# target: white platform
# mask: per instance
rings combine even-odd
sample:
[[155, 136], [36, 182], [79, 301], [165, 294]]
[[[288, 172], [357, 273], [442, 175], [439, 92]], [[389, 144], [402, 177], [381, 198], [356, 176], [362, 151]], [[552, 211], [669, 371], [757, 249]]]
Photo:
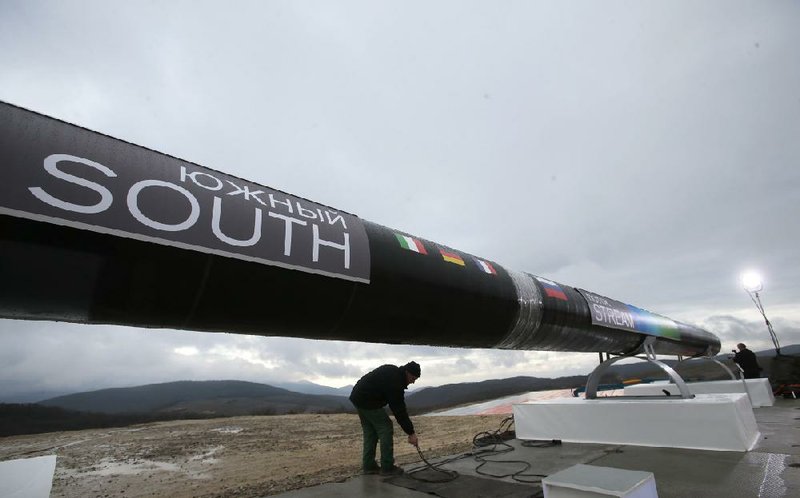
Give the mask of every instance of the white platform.
[[[753, 407], [773, 406], [775, 401], [768, 378], [752, 379], [738, 380], [726, 380], [688, 383], [686, 384], [692, 394], [733, 393], [745, 393], [745, 384]], [[667, 390], [673, 395], [680, 395], [676, 385], [669, 383], [640, 384], [624, 387], [624, 394], [637, 396], [648, 395], [664, 395], [663, 390]]]
[[701, 394], [692, 399], [595, 399], [571, 398], [537, 401], [513, 406], [516, 436], [524, 440], [546, 440], [559, 439], [566, 442], [601, 443], [730, 451], [749, 451], [756, 443], [760, 435], [749, 399], [745, 394]]
[[572, 498], [607, 497], [611, 496], [629, 498], [658, 498], [654, 476], [653, 472], [636, 471], [588, 465], [578, 464], [548, 476], [542, 480], [543, 493], [545, 498]]
[[39, 457], [4, 461], [0, 462], [0, 497], [7, 498], [49, 498], [56, 464], [56, 455]]

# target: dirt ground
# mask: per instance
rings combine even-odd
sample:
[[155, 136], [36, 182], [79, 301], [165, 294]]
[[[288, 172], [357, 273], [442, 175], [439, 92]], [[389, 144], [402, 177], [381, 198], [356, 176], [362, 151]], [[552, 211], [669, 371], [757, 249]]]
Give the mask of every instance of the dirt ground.
[[[182, 497], [258, 497], [328, 482], [339, 481], [360, 473], [361, 429], [356, 415], [337, 414], [333, 415], [301, 415], [242, 417], [208, 420], [163, 422], [113, 429], [101, 429], [0, 438], [0, 460], [56, 454], [58, 458], [51, 497], [140, 497], [159, 496]], [[461, 453], [470, 449], [473, 436], [479, 432], [497, 430], [505, 415], [449, 417], [413, 417], [425, 458]], [[402, 430], [395, 423], [395, 458], [399, 465], [419, 462], [418, 453], [407, 442]]]

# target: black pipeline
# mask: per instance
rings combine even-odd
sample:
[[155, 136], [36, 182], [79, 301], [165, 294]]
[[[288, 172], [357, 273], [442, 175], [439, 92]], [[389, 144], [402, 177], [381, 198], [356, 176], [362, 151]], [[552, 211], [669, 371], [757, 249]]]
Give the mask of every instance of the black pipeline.
[[623, 353], [636, 350], [648, 336], [653, 338], [656, 353], [681, 355], [716, 354], [720, 346], [718, 338], [706, 331], [588, 291], [501, 266], [496, 262], [361, 219], [349, 213], [0, 102], [0, 306], [0, 317], [326, 339], [464, 347]]

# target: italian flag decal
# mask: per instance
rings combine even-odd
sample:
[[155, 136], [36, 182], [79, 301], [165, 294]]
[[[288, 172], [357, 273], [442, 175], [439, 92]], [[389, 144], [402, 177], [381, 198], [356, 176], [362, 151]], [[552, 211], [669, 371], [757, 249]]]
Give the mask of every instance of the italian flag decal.
[[413, 251], [418, 253], [427, 255], [427, 251], [423, 245], [420, 241], [411, 237], [395, 233], [397, 239], [401, 246], [405, 249]]

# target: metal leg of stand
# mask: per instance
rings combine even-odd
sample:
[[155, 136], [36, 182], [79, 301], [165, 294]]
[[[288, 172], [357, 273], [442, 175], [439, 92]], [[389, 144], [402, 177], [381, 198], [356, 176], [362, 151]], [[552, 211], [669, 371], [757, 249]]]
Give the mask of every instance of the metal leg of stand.
[[718, 360], [715, 359], [710, 357], [705, 357], [707, 358], [721, 366], [729, 375], [732, 380], [736, 380], [736, 377], [734, 373], [724, 364]]
[[[621, 356], [607, 360], [596, 367], [590, 375], [587, 381], [585, 399], [597, 399], [597, 388], [603, 375], [607, 372], [611, 365], [620, 360], [630, 358], [636, 358], [643, 359], [657, 366], [667, 373], [671, 380], [677, 387], [680, 393], [680, 398], [685, 399], [690, 399], [694, 397], [690, 392], [684, 381], [676, 371], [669, 366], [657, 360], [651, 343], [647, 340], [643, 348], [646, 355], [645, 359], [634, 355]], [[652, 396], [655, 398], [661, 398], [661, 396]]]
[[[712, 357], [708, 356], [702, 356], [701, 359], [706, 359], [711, 361], [719, 365], [722, 369], [726, 371], [729, 376], [731, 380], [737, 380], [736, 376], [730, 368], [720, 361]], [[680, 360], [680, 361], [684, 361], [693, 359], [696, 357], [692, 357]]]
[[752, 406], [752, 398], [749, 392], [749, 391], [744, 373], [744, 371], [740, 365], [736, 364], [737, 367], [740, 373], [740, 378], [743, 385], [744, 390], [748, 397], [751, 404]]

